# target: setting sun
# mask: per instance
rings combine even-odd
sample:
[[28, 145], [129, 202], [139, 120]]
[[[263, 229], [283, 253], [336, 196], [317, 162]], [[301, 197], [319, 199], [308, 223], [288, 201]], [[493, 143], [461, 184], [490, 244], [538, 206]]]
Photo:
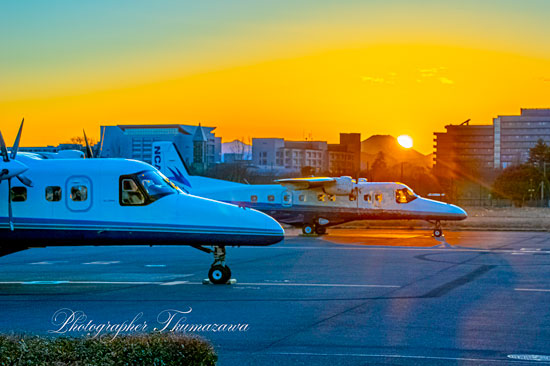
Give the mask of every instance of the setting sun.
[[403, 147], [408, 149], [412, 147], [413, 145], [413, 141], [411, 137], [407, 135], [402, 135], [397, 138], [398, 143]]

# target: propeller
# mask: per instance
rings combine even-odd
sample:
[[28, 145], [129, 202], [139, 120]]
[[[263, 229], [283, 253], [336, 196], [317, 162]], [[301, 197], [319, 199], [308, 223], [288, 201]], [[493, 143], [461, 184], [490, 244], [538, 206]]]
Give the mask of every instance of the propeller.
[[90, 146], [86, 135], [85, 130], [83, 130], [84, 137], [86, 145], [86, 158], [93, 158], [93, 152]]
[[24, 122], [23, 118], [19, 130], [10, 154], [8, 154], [7, 147], [0, 131], [0, 153], [3, 158], [3, 162], [0, 163], [0, 184], [2, 180], [8, 180], [8, 209], [10, 230], [14, 231], [13, 219], [11, 187], [11, 180], [14, 176], [23, 184], [32, 187], [32, 181], [29, 179], [21, 175], [24, 172], [29, 169], [26, 165], [16, 160], [18, 150]]

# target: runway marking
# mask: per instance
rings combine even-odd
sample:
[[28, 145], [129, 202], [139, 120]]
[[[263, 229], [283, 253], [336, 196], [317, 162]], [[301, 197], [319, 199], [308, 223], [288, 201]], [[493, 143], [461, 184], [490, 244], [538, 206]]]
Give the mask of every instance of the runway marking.
[[[164, 282], [156, 281], [62, 281], [51, 280], [47, 281], [6, 281], [0, 282], [0, 285], [18, 284], [23, 285], [57, 285], [61, 284], [66, 285], [92, 284], [103, 285], [160, 285], [164, 286], [185, 285], [203, 285], [203, 282], [177, 281]], [[238, 283], [239, 285], [250, 286], [286, 286], [309, 287], [339, 287], [362, 288], [398, 288], [402, 286], [394, 285], [357, 284], [318, 284], [296, 283]], [[186, 276], [192, 276], [191, 274]]]
[[478, 362], [489, 362], [502, 364], [504, 361], [508, 362], [521, 363], [530, 362], [525, 360], [521, 360], [513, 361], [500, 359], [480, 358], [455, 357], [435, 356], [402, 355], [396, 354], [373, 354], [351, 353], [324, 353], [302, 352], [268, 352], [264, 354], [271, 355], [298, 356], [312, 356], [325, 357], [329, 356], [346, 357], [354, 357], [377, 358], [385, 358], [408, 359], [435, 360], [461, 361]]
[[68, 261], [42, 261], [44, 262], [40, 262], [28, 263], [31, 265], [50, 265], [64, 263], [68, 263]]
[[513, 290], [518, 291], [536, 292], [550, 292], [550, 289], [538, 289], [520, 288], [516, 288]]
[[[362, 246], [358, 245], [345, 247], [327, 247], [319, 246], [314, 247], [284, 246], [262, 247], [252, 247], [240, 248], [243, 249], [292, 249], [315, 250], [390, 250], [413, 251], [423, 251], [446, 252], [479, 252], [501, 254], [508, 254], [521, 253], [514, 249], [494, 249], [462, 248], [457, 248], [456, 246], [444, 248], [440, 247], [440, 243], [431, 247], [395, 247], [397, 246], [388, 247]], [[539, 254], [544, 253], [550, 254], [550, 250], [542, 251], [535, 250], [533, 251], [524, 251], [520, 254], [533, 253]]]
[[[341, 287], [364, 288], [397, 288], [402, 287], [397, 285], [385, 285], [363, 284], [319, 284], [297, 283], [287, 283], [289, 282], [281, 283], [271, 283], [269, 282], [253, 283], [237, 282], [237, 285], [254, 286], [283, 286], [306, 287]], [[203, 284], [196, 282], [189, 282], [186, 284]]]
[[93, 262], [83, 263], [81, 264], [88, 265], [102, 265], [117, 264], [121, 262], [119, 261], [97, 261]]
[[154, 268], [161, 267], [166, 267], [166, 265], [164, 264], [148, 264], [144, 266], [147, 267]]
[[353, 234], [349, 233], [351, 234], [342, 234], [334, 235], [333, 238], [343, 237], [350, 238], [348, 237], [359, 238], [378, 238], [401, 239], [409, 239], [413, 238], [422, 237], [424, 236], [428, 238], [429, 236], [418, 234], [382, 234], [384, 233], [378, 234]]
[[162, 286], [167, 286], [180, 285], [187, 284], [190, 282], [188, 281], [173, 281], [171, 282], [167, 282], [159, 284]]
[[512, 354], [507, 356], [508, 358], [513, 359], [530, 361], [545, 362], [550, 362], [550, 356], [546, 355], [523, 354]]

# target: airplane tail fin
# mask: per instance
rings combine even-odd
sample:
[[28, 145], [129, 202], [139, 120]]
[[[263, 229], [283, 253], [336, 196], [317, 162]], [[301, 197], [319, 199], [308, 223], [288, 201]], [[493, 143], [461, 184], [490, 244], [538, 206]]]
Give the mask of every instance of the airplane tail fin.
[[185, 162], [176, 146], [173, 142], [163, 141], [156, 141], [158, 142], [153, 142], [152, 147], [153, 154], [152, 159], [152, 165], [163, 173], [167, 177], [179, 186], [187, 191], [188, 191], [192, 188], [189, 170]]

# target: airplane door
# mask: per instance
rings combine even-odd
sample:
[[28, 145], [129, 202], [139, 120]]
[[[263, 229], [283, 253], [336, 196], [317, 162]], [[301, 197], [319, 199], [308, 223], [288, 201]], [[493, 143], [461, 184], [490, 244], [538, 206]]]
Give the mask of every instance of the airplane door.
[[286, 191], [282, 193], [282, 206], [285, 207], [291, 207], [292, 205], [292, 192], [288, 191]]
[[67, 180], [66, 185], [65, 192], [66, 192], [65, 196], [67, 208], [71, 211], [76, 212], [82, 212], [87, 211], [91, 208], [92, 204], [92, 186], [91, 181], [88, 177], [82, 176], [72, 176]]

